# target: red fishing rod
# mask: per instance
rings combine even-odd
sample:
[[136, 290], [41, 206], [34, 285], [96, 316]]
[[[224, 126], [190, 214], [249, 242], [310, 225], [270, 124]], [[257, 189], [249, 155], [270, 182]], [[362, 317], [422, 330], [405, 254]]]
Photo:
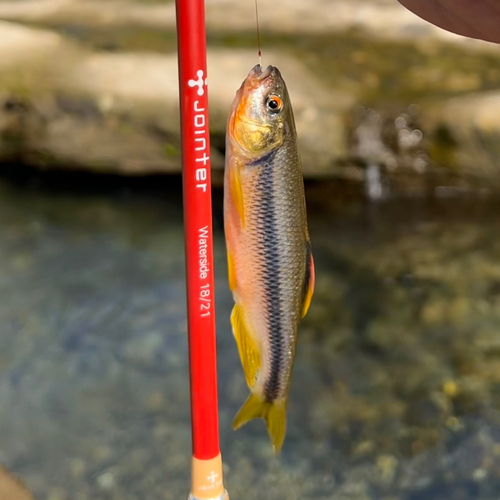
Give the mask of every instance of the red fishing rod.
[[193, 446], [191, 500], [228, 500], [223, 483], [222, 462], [219, 445], [214, 286], [210, 148], [207, 82], [205, 14], [204, 0], [176, 0], [182, 152], [187, 302], [191, 397], [192, 442]]

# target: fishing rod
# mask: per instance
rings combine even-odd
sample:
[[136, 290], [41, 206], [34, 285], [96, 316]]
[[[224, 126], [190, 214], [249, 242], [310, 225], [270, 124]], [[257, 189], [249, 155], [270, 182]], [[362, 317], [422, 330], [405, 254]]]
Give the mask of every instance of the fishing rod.
[[192, 471], [190, 500], [229, 500], [223, 484], [222, 461], [219, 444], [217, 380], [213, 245], [212, 220], [211, 177], [207, 76], [205, 13], [204, 0], [176, 0], [181, 134], [186, 270], [188, 336], [190, 372], [192, 442]]

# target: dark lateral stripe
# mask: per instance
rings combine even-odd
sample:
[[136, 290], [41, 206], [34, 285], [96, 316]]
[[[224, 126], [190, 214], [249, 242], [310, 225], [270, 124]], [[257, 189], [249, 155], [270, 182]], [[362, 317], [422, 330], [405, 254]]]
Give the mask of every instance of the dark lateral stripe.
[[263, 256], [265, 275], [264, 291], [267, 307], [267, 322], [271, 353], [270, 375], [264, 386], [264, 393], [267, 401], [274, 401], [279, 396], [281, 370], [284, 359], [284, 344], [282, 336], [281, 297], [279, 257], [278, 229], [275, 211], [273, 166], [265, 161], [258, 182], [258, 188], [261, 196], [260, 215], [260, 230], [262, 234], [262, 247], [260, 251]]

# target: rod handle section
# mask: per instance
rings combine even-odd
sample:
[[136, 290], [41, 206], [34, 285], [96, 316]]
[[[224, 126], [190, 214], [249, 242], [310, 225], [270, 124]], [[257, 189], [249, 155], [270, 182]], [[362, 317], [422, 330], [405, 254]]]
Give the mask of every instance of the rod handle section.
[[214, 459], [202, 460], [192, 456], [192, 490], [188, 500], [230, 500], [224, 488], [223, 481], [222, 459], [220, 452]]

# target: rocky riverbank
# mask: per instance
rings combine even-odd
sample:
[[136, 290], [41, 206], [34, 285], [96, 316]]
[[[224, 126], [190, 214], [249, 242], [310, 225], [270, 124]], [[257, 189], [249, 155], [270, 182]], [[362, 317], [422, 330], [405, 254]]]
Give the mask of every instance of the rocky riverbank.
[[[306, 177], [345, 177], [361, 181], [367, 178], [366, 169], [374, 163], [395, 190], [411, 185], [411, 192], [427, 192], [429, 185], [495, 189], [500, 185], [496, 141], [499, 129], [492, 117], [500, 99], [500, 49], [495, 45], [454, 36], [425, 23], [391, 0], [315, 2], [287, 2], [281, 6], [262, 1], [260, 8], [264, 62], [278, 65], [286, 78], [293, 99]], [[177, 70], [175, 47], [175, 9], [173, 3], [65, 0], [0, 1], [0, 161], [18, 161], [44, 168], [72, 168], [132, 175], [175, 172], [180, 170]], [[212, 154], [216, 181], [223, 166], [225, 122], [233, 94], [256, 59], [253, 3], [216, 0], [207, 3]]]

